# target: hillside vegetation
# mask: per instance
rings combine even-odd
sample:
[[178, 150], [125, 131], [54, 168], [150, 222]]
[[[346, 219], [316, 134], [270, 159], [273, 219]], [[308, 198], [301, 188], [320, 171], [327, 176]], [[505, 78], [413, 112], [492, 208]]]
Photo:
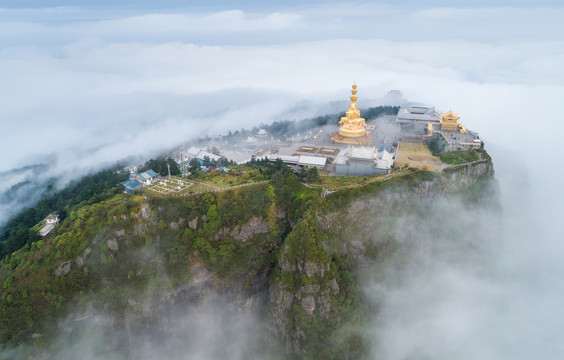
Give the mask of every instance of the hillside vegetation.
[[[119, 194], [101, 202], [83, 206], [70, 212], [67, 218], [49, 236], [11, 254], [0, 267], [0, 280], [2, 284], [2, 302], [0, 308], [0, 337], [3, 343], [17, 343], [31, 336], [32, 332], [42, 332], [42, 318], [59, 315], [75, 296], [96, 293], [97, 302], [108, 304], [113, 311], [119, 312], [126, 301], [127, 295], [145, 287], [149, 281], [158, 289], [177, 285], [188, 280], [190, 275], [186, 267], [191, 260], [202, 261], [225, 279], [242, 276], [250, 283], [259, 272], [270, 273], [276, 262], [276, 252], [289, 229], [289, 222], [296, 222], [309, 200], [317, 195], [317, 191], [303, 186], [296, 177], [285, 170], [277, 170], [271, 182], [217, 193], [209, 192], [181, 198], [144, 197], [139, 195]], [[223, 229], [230, 229], [253, 220], [259, 223], [260, 232], [247, 238], [245, 234], [218, 236]], [[280, 212], [288, 213], [283, 220], [276, 216]], [[159, 279], [161, 273], [166, 273], [166, 280]], [[264, 173], [276, 171], [273, 165]], [[137, 249], [142, 249], [143, 254], [135, 255]], [[127, 245], [122, 241], [126, 235]]]
[[80, 180], [71, 182], [65, 189], [58, 191], [51, 189], [52, 193], [47, 194], [39, 201], [35, 207], [24, 210], [5, 225], [0, 228], [0, 257], [1, 259], [24, 246], [28, 246], [32, 243], [39, 240], [36, 229], [30, 229], [52, 212], [59, 214], [61, 219], [65, 219], [70, 211], [85, 205], [96, 203], [108, 198], [121, 191], [121, 186], [119, 183], [127, 179], [127, 175], [118, 173], [112, 170], [104, 170], [92, 175], [86, 176]]
[[[456, 192], [477, 203], [490, 196], [484, 189], [492, 174], [490, 162], [461, 171], [465, 178], [413, 170], [387, 180], [341, 190], [321, 198], [322, 189], [305, 186], [283, 163], [254, 162], [254, 166], [270, 181], [254, 185], [216, 192], [209, 192], [181, 197], [162, 197], [134, 194], [117, 194], [98, 202], [84, 204], [71, 210], [64, 221], [46, 238], [36, 241], [6, 257], [0, 267], [1, 296], [0, 309], [0, 339], [4, 347], [15, 347], [17, 356], [39, 356], [56, 348], [58, 341], [72, 341], [73, 332], [64, 340], [50, 328], [69, 319], [84, 319], [100, 311], [113, 319], [104, 335], [108, 340], [115, 339], [115, 346], [106, 351], [128, 357], [145, 341], [154, 341], [171, 332], [170, 317], [162, 307], [162, 302], [148, 302], [147, 297], [173, 299], [176, 306], [192, 306], [193, 301], [204, 301], [204, 294], [213, 291], [239, 302], [256, 298], [256, 312], [262, 314], [272, 332], [280, 340], [266, 339], [255, 351], [274, 348], [281, 357], [337, 359], [366, 357], [366, 343], [358, 329], [371, 311], [356, 287], [353, 272], [359, 261], [378, 261], [398, 247], [387, 231], [390, 214], [423, 211], [420, 196]], [[380, 241], [376, 243], [356, 225], [369, 219], [376, 227]], [[202, 273], [209, 274], [210, 281], [202, 281]], [[150, 338], [145, 332], [152, 328]]]

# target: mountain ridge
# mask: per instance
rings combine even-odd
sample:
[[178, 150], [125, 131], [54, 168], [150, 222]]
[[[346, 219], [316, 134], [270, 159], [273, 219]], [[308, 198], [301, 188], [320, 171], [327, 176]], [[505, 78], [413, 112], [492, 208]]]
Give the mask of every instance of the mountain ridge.
[[[179, 198], [160, 198], [120, 194], [102, 202], [86, 206], [70, 213], [54, 235], [17, 252], [0, 269], [0, 279], [4, 285], [2, 293], [2, 342], [8, 345], [24, 344], [19, 351], [40, 356], [65, 343], [72, 339], [74, 333], [63, 330], [54, 338], [45, 320], [50, 319], [65, 330], [101, 314], [110, 319], [102, 331], [106, 346], [104, 351], [129, 357], [139, 355], [135, 350], [175, 333], [174, 314], [219, 298], [223, 307], [254, 314], [261, 314], [259, 323], [269, 331], [259, 331], [259, 349], [266, 349], [279, 358], [341, 358], [345, 356], [360, 358], [366, 355], [366, 341], [353, 324], [362, 323], [362, 313], [368, 309], [354, 277], [355, 269], [382, 259], [402, 247], [387, 230], [394, 214], [425, 211], [426, 201], [453, 195], [462, 196], [471, 206], [492, 206], [493, 164], [489, 158], [481, 162], [454, 167], [440, 173], [417, 171], [383, 181], [338, 191], [323, 197], [321, 189], [306, 187], [290, 172], [278, 171], [269, 182], [214, 193], [210, 192]], [[377, 232], [362, 230], [367, 221]], [[256, 347], [250, 347], [249, 357], [257, 356]], [[161, 329], [154, 335], [146, 329]], [[282, 340], [272, 342], [273, 336]]]

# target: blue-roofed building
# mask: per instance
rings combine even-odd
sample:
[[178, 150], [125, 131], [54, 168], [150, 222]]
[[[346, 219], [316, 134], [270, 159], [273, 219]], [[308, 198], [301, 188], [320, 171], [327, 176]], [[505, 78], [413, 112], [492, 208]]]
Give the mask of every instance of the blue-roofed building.
[[121, 183], [124, 187], [124, 192], [130, 193], [133, 192], [133, 191], [143, 187], [143, 183], [137, 180], [135, 180], [129, 179], [131, 180], [127, 180]]
[[141, 173], [139, 174], [135, 174], [135, 178], [142, 182], [144, 182], [150, 180], [150, 176], [149, 176], [145, 173]]
[[152, 178], [155, 177], [157, 177], [159, 174], [158, 173], [151, 169], [149, 170], [148, 170], [143, 174], [145, 174]]
[[136, 180], [147, 186], [153, 184], [160, 176], [160, 174], [151, 169], [147, 171], [139, 174], [133, 174], [130, 176], [130, 180]]

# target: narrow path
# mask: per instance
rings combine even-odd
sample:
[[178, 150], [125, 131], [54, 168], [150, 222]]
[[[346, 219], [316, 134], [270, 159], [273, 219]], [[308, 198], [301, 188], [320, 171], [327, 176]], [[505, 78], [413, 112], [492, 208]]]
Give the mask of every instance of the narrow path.
[[404, 176], [408, 174], [412, 173], [417, 170], [407, 170], [400, 172], [391, 174], [387, 176], [383, 177], [379, 177], [363, 183], [359, 184], [347, 185], [334, 189], [335, 190], [330, 190], [322, 185], [313, 184], [309, 184], [305, 183], [304, 185], [311, 188], [322, 188], [323, 192], [322, 197], [324, 197], [331, 193], [341, 190], [346, 189], [360, 187], [376, 182], [386, 181], [392, 178], [400, 176]]
[[480, 152], [479, 157], [480, 155], [480, 159], [470, 162], [459, 164], [443, 164], [440, 168], [435, 171], [438, 172], [439, 172], [447, 168], [451, 168], [456, 167], [466, 166], [482, 162], [486, 162], [486, 158], [485, 160], [483, 156]]
[[219, 187], [209, 184], [190, 179], [186, 181], [190, 181], [200, 185], [205, 186], [211, 188], [211, 191], [222, 191], [241, 187], [259, 184], [268, 182], [270, 180], [266, 180], [257, 182], [253, 182], [235, 185], [223, 188]]
[[223, 189], [209, 184], [197, 181], [196, 180], [188, 179], [187, 181], [193, 182], [193, 183], [204, 186], [212, 188], [212, 191], [218, 191]]

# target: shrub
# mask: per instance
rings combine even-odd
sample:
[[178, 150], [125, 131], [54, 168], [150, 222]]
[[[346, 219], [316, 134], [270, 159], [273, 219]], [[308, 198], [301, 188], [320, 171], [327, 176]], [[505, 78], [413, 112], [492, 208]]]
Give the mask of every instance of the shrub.
[[466, 163], [472, 162], [480, 159], [478, 152], [475, 150], [469, 150], [467, 151], [457, 151], [442, 153], [439, 156], [442, 162], [448, 164], [452, 164], [456, 165]]

